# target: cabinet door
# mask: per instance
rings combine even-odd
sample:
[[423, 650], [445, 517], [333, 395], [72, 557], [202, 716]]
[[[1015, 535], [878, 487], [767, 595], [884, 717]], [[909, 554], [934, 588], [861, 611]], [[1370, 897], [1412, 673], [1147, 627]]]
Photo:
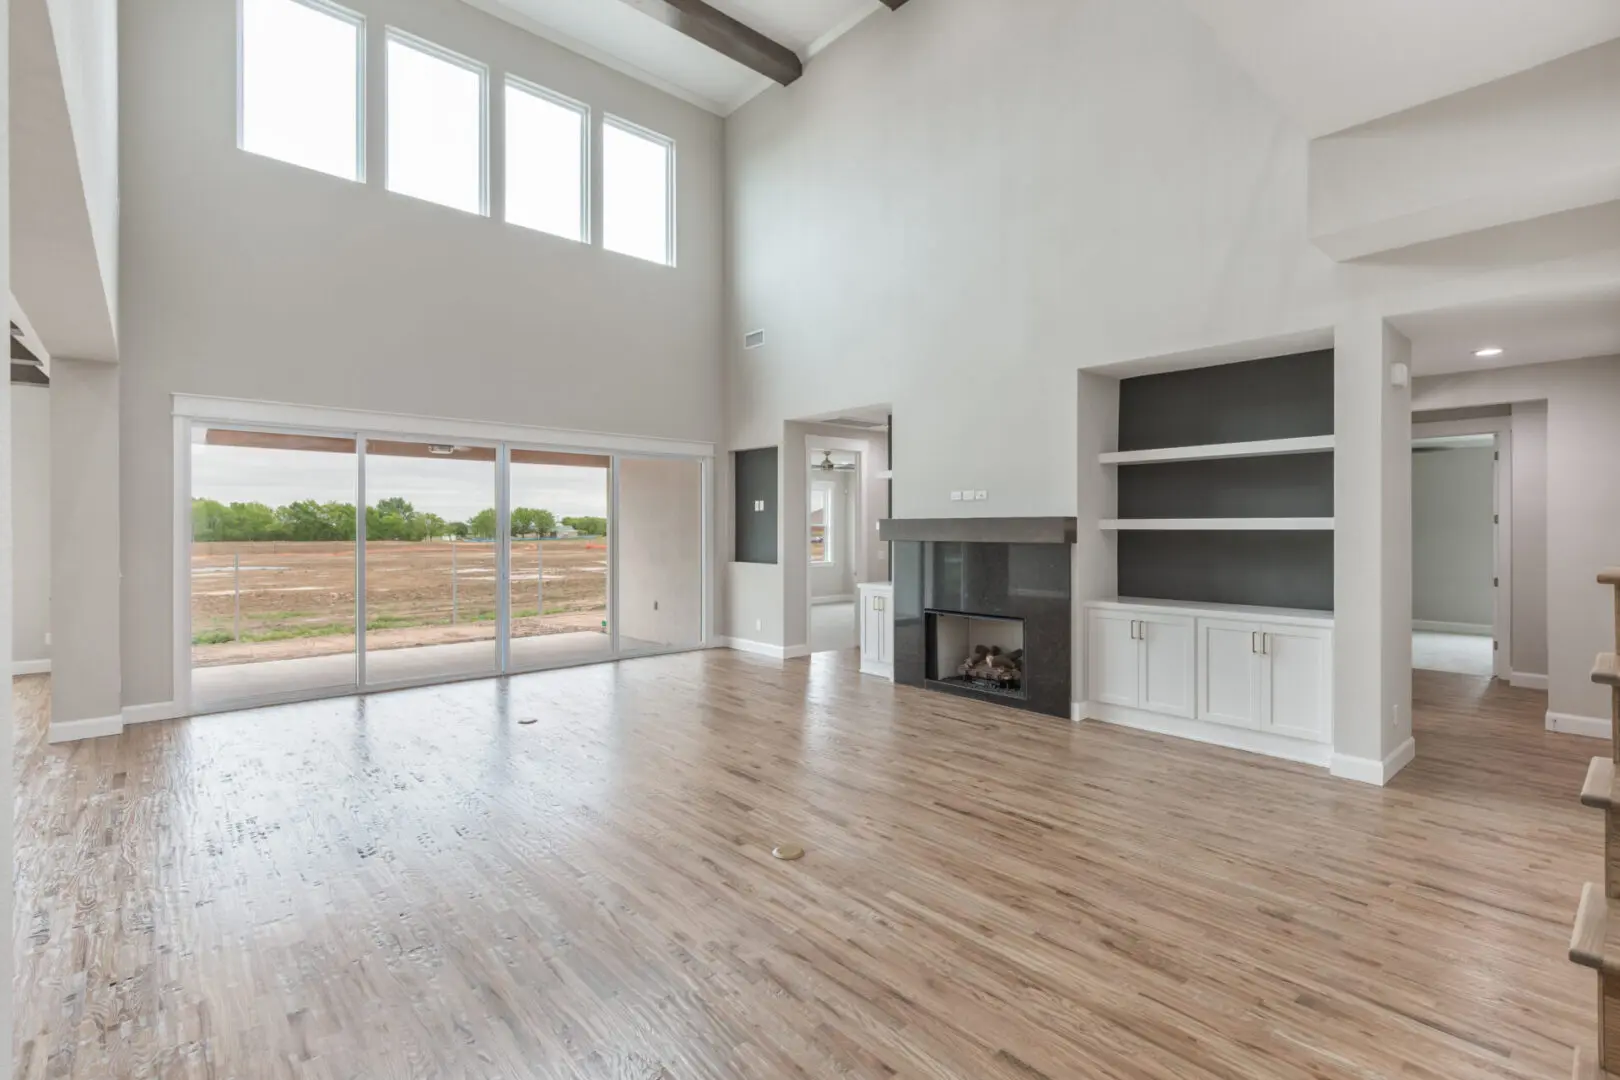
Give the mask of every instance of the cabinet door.
[[1138, 706], [1140, 685], [1139, 643], [1134, 636], [1136, 621], [1129, 612], [1109, 610], [1092, 610], [1090, 614], [1087, 650], [1089, 662], [1088, 698], [1094, 702], [1133, 707]]
[[1259, 641], [1261, 629], [1260, 624], [1200, 618], [1197, 622], [1198, 646], [1197, 688], [1199, 720], [1248, 728], [1262, 727], [1263, 661]]
[[882, 621], [884, 614], [880, 596], [871, 590], [862, 590], [860, 594], [861, 602], [861, 655], [863, 660], [883, 663], [882, 649], [884, 636]]
[[879, 628], [879, 639], [878, 658], [881, 663], [893, 664], [893, 645], [894, 623], [892, 607], [892, 596], [886, 593], [881, 593], [876, 598]]
[[1332, 643], [1330, 630], [1310, 627], [1268, 625], [1261, 628], [1266, 633], [1264, 662], [1266, 671], [1263, 719], [1265, 728], [1277, 734], [1318, 742], [1327, 742], [1331, 736]]
[[1139, 614], [1137, 621], [1141, 652], [1139, 708], [1192, 719], [1195, 713], [1194, 662], [1195, 658], [1194, 620], [1189, 617]]

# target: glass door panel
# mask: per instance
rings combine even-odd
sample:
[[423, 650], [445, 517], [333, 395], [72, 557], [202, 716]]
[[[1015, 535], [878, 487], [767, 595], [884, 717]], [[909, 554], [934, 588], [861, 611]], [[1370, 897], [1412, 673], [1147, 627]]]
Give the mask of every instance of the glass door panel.
[[356, 561], [355, 510], [358, 470], [354, 437], [221, 428], [192, 424], [190, 465], [192, 512], [190, 585], [192, 704], [199, 711], [355, 686]]
[[619, 457], [617, 519], [613, 524], [617, 558], [618, 630], [621, 653], [702, 645], [704, 632], [704, 468], [698, 460]]
[[610, 658], [608, 517], [611, 485], [611, 457], [513, 448], [509, 451], [510, 563], [510, 621], [509, 670], [525, 670]]
[[490, 673], [498, 668], [498, 548], [495, 447], [370, 438], [366, 442], [365, 469], [366, 516], [365, 575], [366, 627], [365, 682], [370, 686]]

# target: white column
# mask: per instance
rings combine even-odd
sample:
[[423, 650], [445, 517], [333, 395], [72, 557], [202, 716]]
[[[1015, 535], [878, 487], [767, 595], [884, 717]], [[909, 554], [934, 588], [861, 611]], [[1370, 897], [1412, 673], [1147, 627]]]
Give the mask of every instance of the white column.
[[120, 573], [120, 368], [114, 364], [53, 357], [51, 372], [52, 545], [52, 740], [107, 734], [121, 730]]
[[1335, 527], [1334, 752], [1331, 769], [1336, 776], [1383, 784], [1412, 758], [1411, 717], [1411, 412], [1409, 387], [1393, 386], [1396, 366], [1410, 364], [1410, 343], [1377, 316], [1360, 313], [1337, 327], [1335, 367]]

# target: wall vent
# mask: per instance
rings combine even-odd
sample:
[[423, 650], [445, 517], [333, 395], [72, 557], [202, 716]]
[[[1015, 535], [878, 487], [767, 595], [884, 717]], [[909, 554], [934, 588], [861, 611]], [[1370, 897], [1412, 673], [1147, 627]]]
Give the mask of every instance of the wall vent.
[[743, 339], [743, 343], [745, 350], [749, 350], [761, 347], [765, 342], [765, 331], [761, 329], [746, 333]]

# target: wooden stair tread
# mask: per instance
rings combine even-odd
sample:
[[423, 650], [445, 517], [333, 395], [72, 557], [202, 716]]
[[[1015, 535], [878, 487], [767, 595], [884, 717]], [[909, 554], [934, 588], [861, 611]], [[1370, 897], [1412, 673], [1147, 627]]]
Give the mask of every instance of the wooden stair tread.
[[1613, 585], [1620, 586], [1620, 567], [1610, 567], [1599, 571], [1597, 578], [1598, 584]]
[[1591, 761], [1580, 795], [1580, 800], [1584, 806], [1607, 809], [1616, 804], [1614, 787], [1616, 775], [1616, 764], [1612, 759], [1605, 757], [1594, 757]]
[[1580, 901], [1570, 940], [1569, 957], [1574, 963], [1594, 969], [1620, 973], [1620, 943], [1611, 949], [1607, 940], [1611, 925], [1620, 928], [1620, 911], [1613, 920], [1609, 918], [1610, 901], [1606, 899], [1601, 885], [1589, 882], [1583, 885]]
[[1615, 653], [1600, 653], [1597, 658], [1591, 673], [1591, 681], [1620, 688], [1620, 660]]

